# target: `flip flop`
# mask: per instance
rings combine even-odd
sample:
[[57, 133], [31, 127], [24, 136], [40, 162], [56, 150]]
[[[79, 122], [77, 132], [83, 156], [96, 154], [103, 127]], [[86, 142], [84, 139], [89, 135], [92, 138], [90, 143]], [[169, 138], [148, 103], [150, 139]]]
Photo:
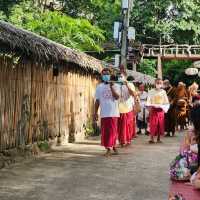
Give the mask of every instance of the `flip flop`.
[[107, 151], [104, 155], [106, 157], [110, 157], [112, 155], [111, 151]]
[[155, 142], [151, 140], [150, 139], [149, 144], [155, 144]]
[[117, 149], [116, 148], [112, 150], [114, 151], [113, 155], [119, 155], [119, 153]]

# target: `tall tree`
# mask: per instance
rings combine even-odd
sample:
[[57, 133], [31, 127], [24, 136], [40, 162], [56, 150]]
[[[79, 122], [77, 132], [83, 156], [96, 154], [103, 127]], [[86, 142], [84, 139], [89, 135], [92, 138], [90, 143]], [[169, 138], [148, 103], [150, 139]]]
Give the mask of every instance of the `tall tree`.
[[200, 2], [196, 0], [147, 0], [149, 1], [143, 0], [135, 0], [134, 5], [131, 16], [131, 25], [136, 26], [137, 34], [137, 39], [145, 43], [151, 43], [160, 44], [160, 39], [165, 43], [180, 43], [195, 44], [199, 43], [200, 35], [199, 23], [200, 19]]
[[72, 48], [77, 49], [84, 51], [91, 50], [102, 51], [101, 44], [104, 40], [104, 32], [97, 27], [91, 24], [88, 20], [84, 19], [78, 19], [80, 18], [75, 19], [71, 17], [64, 15], [59, 12], [54, 12], [50, 11], [42, 12], [41, 9], [34, 5], [33, 1], [26, 1], [22, 3], [13, 7], [10, 14], [9, 18], [7, 20], [13, 24], [31, 31], [57, 42]]
[[113, 26], [114, 21], [120, 19], [121, 1], [122, 0], [58, 0], [62, 3], [63, 7], [63, 12], [73, 17], [80, 17], [88, 19], [93, 24], [98, 26], [102, 29], [105, 30], [105, 34], [108, 40], [113, 39], [111, 38], [112, 34]]

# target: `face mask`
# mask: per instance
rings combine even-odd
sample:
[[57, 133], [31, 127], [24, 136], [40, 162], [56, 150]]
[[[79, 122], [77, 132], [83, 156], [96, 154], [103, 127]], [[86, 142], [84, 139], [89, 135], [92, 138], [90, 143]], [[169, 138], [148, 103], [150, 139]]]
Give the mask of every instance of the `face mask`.
[[119, 77], [118, 80], [121, 84], [122, 83], [126, 80], [125, 79], [122, 75], [122, 77]]
[[110, 80], [110, 75], [102, 75], [102, 80], [105, 82], [109, 82]]
[[162, 85], [160, 84], [156, 84], [156, 89], [161, 89], [162, 87]]

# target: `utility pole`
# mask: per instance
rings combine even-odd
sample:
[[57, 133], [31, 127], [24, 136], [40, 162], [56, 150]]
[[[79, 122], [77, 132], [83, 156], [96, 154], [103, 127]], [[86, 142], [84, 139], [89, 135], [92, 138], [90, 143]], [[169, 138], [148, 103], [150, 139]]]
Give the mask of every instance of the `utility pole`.
[[161, 34], [160, 36], [160, 40], [159, 44], [160, 48], [160, 54], [157, 59], [157, 77], [162, 79], [163, 78], [162, 71], [162, 58], [161, 60], [162, 54], [162, 48], [161, 50], [162, 41]]
[[132, 0], [122, 0], [122, 9], [123, 19], [123, 23], [122, 27], [123, 27], [122, 33], [121, 50], [121, 65], [123, 65], [126, 70], [127, 67], [127, 43], [128, 45], [127, 38], [128, 30], [130, 17], [130, 13], [132, 5]]

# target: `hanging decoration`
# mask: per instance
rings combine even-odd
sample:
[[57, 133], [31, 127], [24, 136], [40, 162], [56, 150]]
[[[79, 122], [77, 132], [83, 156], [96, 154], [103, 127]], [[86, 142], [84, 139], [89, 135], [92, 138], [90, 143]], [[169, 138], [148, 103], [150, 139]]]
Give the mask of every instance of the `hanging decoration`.
[[193, 67], [189, 67], [191, 68], [187, 68], [185, 71], [185, 74], [191, 76], [199, 74], [198, 73], [198, 69]]
[[200, 61], [197, 61], [193, 63], [193, 67], [196, 68], [200, 68]]

